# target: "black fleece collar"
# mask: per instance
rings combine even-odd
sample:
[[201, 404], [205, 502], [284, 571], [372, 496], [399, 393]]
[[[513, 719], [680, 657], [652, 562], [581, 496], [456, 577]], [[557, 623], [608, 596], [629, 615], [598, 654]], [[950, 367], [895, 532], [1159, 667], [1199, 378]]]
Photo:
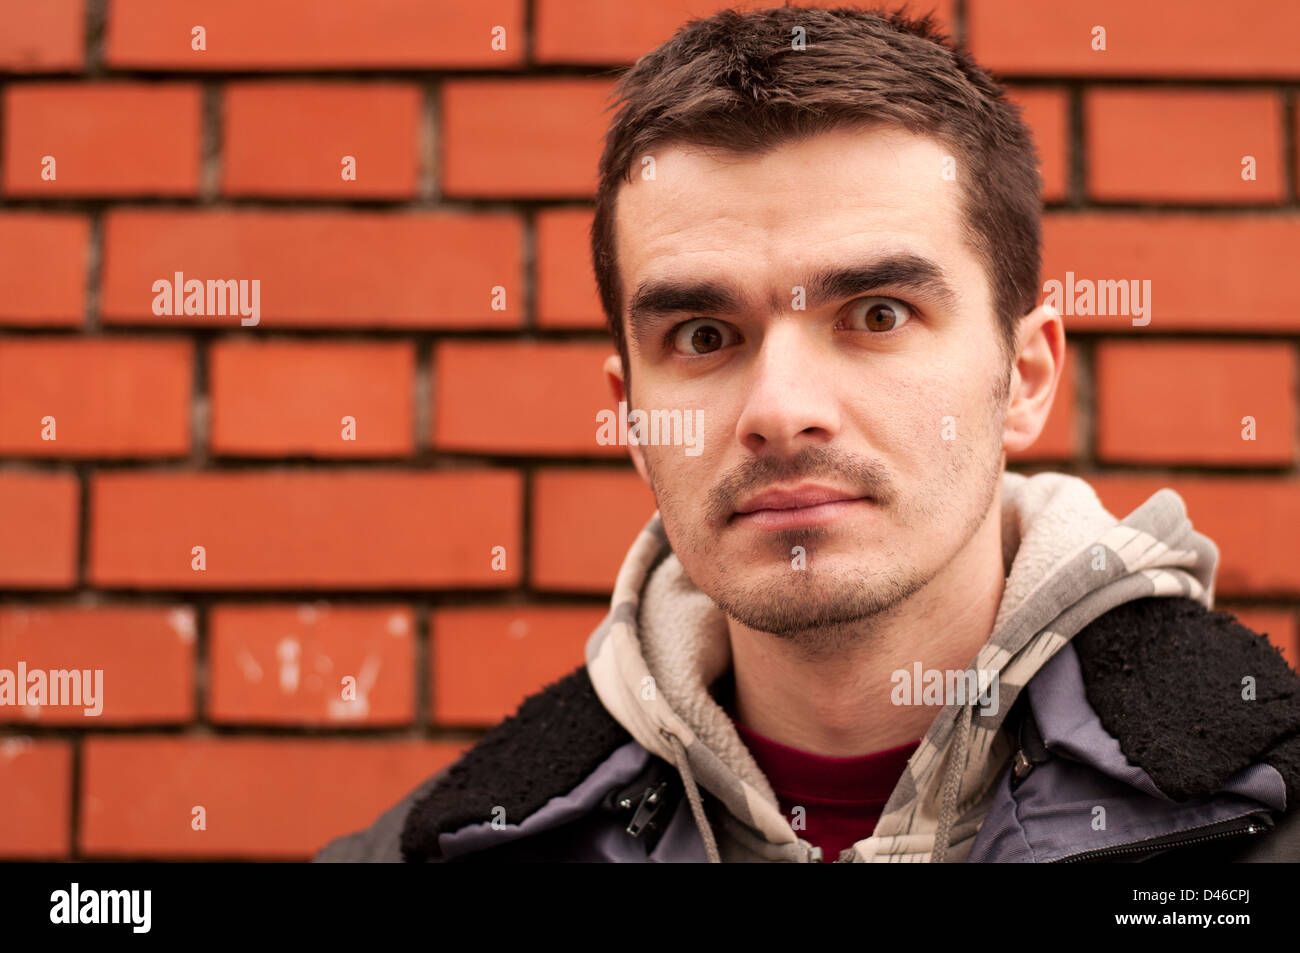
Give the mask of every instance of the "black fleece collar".
[[1300, 677], [1287, 664], [1278, 649], [1227, 613], [1207, 610], [1192, 599], [1151, 597], [1116, 606], [1077, 634], [1072, 642], [1080, 661], [1088, 700], [1129, 761], [1142, 767], [1161, 791], [1177, 801], [1215, 793], [1233, 773], [1260, 760], [1274, 766], [1286, 782], [1288, 809], [1300, 799]]
[[402, 856], [410, 862], [439, 856], [438, 835], [491, 819], [494, 807], [503, 807], [507, 818], [527, 818], [553, 797], [568, 793], [597, 768], [614, 750], [631, 740], [631, 735], [609, 714], [594, 691], [585, 664], [524, 701], [516, 712], [490, 731], [447, 772], [447, 777], [411, 808], [401, 836]]

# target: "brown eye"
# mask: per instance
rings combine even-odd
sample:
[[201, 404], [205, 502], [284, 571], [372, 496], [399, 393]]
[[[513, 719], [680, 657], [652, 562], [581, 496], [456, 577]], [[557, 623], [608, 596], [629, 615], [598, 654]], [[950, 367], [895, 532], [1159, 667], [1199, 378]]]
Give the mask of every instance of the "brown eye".
[[728, 337], [732, 333], [727, 326], [711, 319], [698, 319], [682, 324], [674, 333], [674, 348], [680, 353], [697, 356], [709, 354], [718, 351], [729, 343]]
[[890, 298], [875, 297], [863, 299], [854, 305], [852, 314], [855, 319], [860, 316], [863, 330], [879, 332], [887, 332], [897, 329], [907, 322], [912, 316], [910, 309], [900, 301]]

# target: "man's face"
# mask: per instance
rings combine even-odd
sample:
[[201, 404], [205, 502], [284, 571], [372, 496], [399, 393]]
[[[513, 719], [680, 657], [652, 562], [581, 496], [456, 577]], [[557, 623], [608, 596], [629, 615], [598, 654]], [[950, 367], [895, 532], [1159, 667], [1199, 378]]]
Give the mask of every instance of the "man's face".
[[811, 643], [813, 633], [849, 630], [919, 592], [960, 554], [990, 510], [1000, 482], [1008, 364], [1001, 350], [987, 276], [964, 238], [959, 208], [961, 169], [945, 163], [948, 150], [935, 140], [883, 128], [825, 133], [753, 158], [709, 152], [693, 146], [667, 146], [654, 153], [655, 177], [622, 187], [616, 206], [617, 255], [623, 281], [633, 409], [702, 412], [701, 453], [690, 455], [665, 440], [639, 448], [672, 547], [693, 582], [731, 616], [748, 626]]

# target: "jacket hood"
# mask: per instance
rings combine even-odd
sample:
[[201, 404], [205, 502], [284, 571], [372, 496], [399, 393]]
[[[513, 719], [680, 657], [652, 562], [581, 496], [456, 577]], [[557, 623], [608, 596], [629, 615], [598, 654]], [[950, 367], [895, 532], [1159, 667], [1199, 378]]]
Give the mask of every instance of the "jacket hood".
[[[1039, 669], [1092, 620], [1121, 604], [1152, 596], [1185, 596], [1211, 609], [1218, 552], [1212, 541], [1193, 530], [1181, 498], [1169, 488], [1158, 491], [1122, 521], [1107, 512], [1085, 480], [1061, 473], [1020, 474], [1004, 471], [1001, 482], [1004, 589], [990, 637], [968, 668], [997, 674], [998, 710], [978, 712], [979, 698], [941, 708], [898, 781], [871, 836], [857, 842], [841, 859], [860, 861], [959, 861], [967, 857], [1015, 743], [1003, 726], [1015, 699]], [[810, 851], [780, 809], [777, 798], [732, 723], [708, 689], [732, 664], [726, 616], [689, 578], [672, 550], [657, 511], [638, 535], [619, 571], [608, 615], [587, 641], [586, 657], [591, 683], [605, 708], [643, 748], [677, 765], [710, 860], [720, 860], [717, 838], [703, 806], [700, 785], [722, 803], [725, 832], [769, 858], [806, 859]]]

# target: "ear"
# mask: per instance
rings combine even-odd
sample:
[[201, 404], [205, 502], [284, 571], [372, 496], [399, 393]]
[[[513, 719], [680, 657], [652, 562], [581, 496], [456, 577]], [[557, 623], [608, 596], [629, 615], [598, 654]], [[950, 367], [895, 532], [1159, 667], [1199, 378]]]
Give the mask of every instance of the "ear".
[[1017, 336], [1017, 354], [1013, 364], [1008, 399], [1008, 410], [1003, 433], [1003, 449], [1010, 453], [1026, 449], [1037, 440], [1049, 416], [1065, 360], [1065, 334], [1063, 321], [1056, 310], [1044, 303], [1022, 319]]
[[[614, 397], [616, 405], [627, 400], [624, 373], [621, 358], [615, 354], [608, 357], [603, 367], [604, 372]], [[629, 443], [628, 452], [637, 471], [648, 486], [650, 482], [641, 446]]]

